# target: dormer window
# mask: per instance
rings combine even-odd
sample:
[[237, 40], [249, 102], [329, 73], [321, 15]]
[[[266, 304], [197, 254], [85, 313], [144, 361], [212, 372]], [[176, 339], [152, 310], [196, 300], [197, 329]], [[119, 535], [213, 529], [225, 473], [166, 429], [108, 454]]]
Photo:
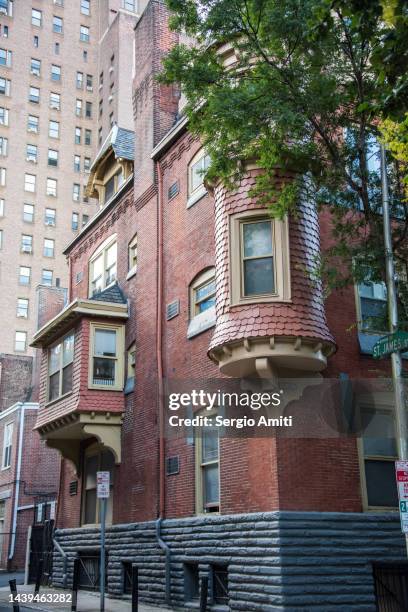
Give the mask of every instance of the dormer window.
[[104, 185], [104, 203], [107, 203], [120, 188], [124, 181], [123, 172], [122, 168], [108, 179]]
[[117, 249], [116, 234], [102, 244], [90, 260], [90, 269], [89, 273], [90, 283], [89, 293], [91, 297], [100, 292], [116, 281], [117, 275]]

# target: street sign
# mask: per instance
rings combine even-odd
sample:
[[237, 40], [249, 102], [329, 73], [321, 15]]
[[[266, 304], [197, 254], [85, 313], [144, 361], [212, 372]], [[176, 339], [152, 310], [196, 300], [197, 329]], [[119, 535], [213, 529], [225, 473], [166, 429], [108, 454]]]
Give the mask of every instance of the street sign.
[[97, 471], [97, 498], [102, 499], [109, 498], [110, 492], [110, 471]]
[[408, 533], [408, 461], [396, 461], [395, 463], [397, 486], [398, 490], [399, 504], [399, 508], [401, 524], [401, 528], [403, 533]]
[[389, 335], [382, 338], [374, 345], [373, 350], [373, 357], [378, 359], [391, 353], [398, 351], [403, 351], [408, 350], [408, 332], [402, 331], [399, 330]]

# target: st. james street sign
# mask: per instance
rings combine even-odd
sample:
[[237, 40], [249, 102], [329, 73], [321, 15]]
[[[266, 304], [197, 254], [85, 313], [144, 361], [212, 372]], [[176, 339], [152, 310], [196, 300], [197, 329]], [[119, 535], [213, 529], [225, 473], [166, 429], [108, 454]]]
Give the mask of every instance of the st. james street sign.
[[408, 350], [408, 332], [402, 331], [397, 331], [389, 335], [382, 338], [374, 345], [373, 350], [373, 358], [379, 358], [388, 355], [396, 351], [404, 351]]

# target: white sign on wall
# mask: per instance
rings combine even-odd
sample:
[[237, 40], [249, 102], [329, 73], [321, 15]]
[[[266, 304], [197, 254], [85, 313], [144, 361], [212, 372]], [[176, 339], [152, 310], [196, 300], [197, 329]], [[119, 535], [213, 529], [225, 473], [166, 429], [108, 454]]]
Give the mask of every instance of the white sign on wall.
[[97, 471], [97, 497], [100, 499], [109, 498], [110, 492], [110, 471]]

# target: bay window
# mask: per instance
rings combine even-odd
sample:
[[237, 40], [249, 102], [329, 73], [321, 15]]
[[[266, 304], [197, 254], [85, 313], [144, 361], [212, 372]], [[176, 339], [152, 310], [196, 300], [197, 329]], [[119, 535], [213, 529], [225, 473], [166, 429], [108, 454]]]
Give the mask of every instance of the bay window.
[[124, 330], [123, 326], [106, 325], [91, 323], [91, 346], [89, 376], [89, 388], [101, 388], [113, 390], [123, 390]]
[[49, 349], [48, 362], [48, 401], [52, 401], [72, 391], [72, 375], [74, 352], [74, 333], [70, 331], [64, 338]]

